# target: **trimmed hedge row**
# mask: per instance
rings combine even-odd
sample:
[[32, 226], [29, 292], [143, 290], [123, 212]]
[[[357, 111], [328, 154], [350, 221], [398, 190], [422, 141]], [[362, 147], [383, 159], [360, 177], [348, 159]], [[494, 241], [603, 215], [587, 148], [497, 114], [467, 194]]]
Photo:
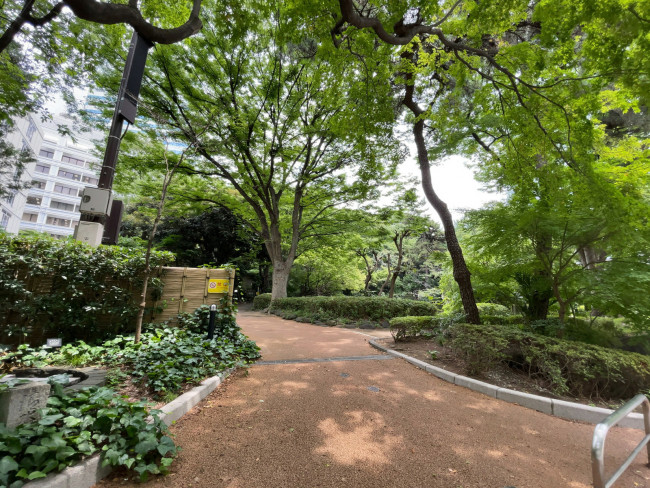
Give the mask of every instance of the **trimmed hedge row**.
[[270, 305], [271, 299], [271, 293], [266, 293], [255, 296], [253, 300], [253, 310], [262, 310], [266, 308]]
[[495, 325], [473, 325], [461, 323], [450, 324], [441, 317], [401, 317], [391, 320], [391, 331], [396, 341], [417, 336], [437, 336], [441, 343], [445, 343], [465, 357], [468, 375], [475, 375], [486, 372], [498, 364], [504, 364], [514, 369], [526, 372], [531, 377], [540, 378], [549, 384], [556, 394], [570, 394], [608, 399], [628, 399], [642, 391], [650, 390], [650, 358], [641, 354], [591, 345], [579, 342], [542, 336], [511, 327]]
[[[272, 308], [276, 310], [291, 311], [299, 315], [310, 316], [317, 315], [322, 318], [357, 320], [370, 320], [379, 321], [401, 316], [430, 316], [438, 312], [437, 306], [429, 302], [401, 299], [392, 299], [385, 297], [358, 297], [337, 296], [333, 297], [293, 297], [274, 300]], [[253, 307], [256, 311], [270, 306], [270, 294], [258, 295], [254, 300]]]
[[549, 382], [555, 392], [560, 394], [568, 393], [590, 397], [594, 396], [609, 399], [628, 399], [642, 391], [650, 389], [650, 358], [641, 354], [559, 339], [541, 336], [512, 328], [458, 324], [451, 331], [451, 347], [464, 352], [471, 369], [478, 367], [485, 369], [484, 365], [505, 362], [510, 366], [528, 372], [531, 376], [540, 377]]

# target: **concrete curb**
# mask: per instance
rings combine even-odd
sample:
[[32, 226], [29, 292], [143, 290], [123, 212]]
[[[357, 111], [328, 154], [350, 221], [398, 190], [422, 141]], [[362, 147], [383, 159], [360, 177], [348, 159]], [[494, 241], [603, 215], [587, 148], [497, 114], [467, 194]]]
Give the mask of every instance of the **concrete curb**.
[[[101, 467], [100, 454], [96, 454], [75, 465], [71, 466], [56, 474], [51, 474], [47, 477], [40, 480], [25, 483], [24, 488], [90, 488], [113, 471], [111, 466]], [[223, 380], [231, 374], [235, 368], [231, 368], [215, 376], [208, 378], [192, 389], [161, 408], [160, 416], [164, 423], [168, 426], [179, 419], [213, 391], [220, 386]]]
[[[602, 422], [613, 410], [589, 406], [540, 396], [503, 388], [471, 378], [463, 376], [429, 364], [396, 351], [379, 344], [374, 340], [369, 340], [370, 346], [394, 356], [401, 358], [414, 365], [443, 380], [501, 400], [569, 420], [575, 420], [595, 424]], [[618, 426], [644, 430], [643, 415], [639, 413], [632, 413], [618, 423]]]

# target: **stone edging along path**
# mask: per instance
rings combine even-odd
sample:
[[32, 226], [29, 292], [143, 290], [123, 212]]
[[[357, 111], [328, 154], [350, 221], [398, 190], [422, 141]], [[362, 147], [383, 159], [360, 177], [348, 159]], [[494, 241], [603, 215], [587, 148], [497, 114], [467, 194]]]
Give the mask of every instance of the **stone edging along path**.
[[[497, 386], [471, 378], [460, 375], [432, 365], [381, 345], [374, 340], [369, 340], [370, 345], [393, 356], [401, 358], [421, 369], [441, 379], [507, 402], [512, 403], [550, 415], [570, 420], [576, 420], [594, 424], [601, 423], [613, 410], [564, 401], [526, 393]], [[643, 415], [639, 413], [632, 413], [616, 425], [637, 429], [644, 429]]]
[[[39, 480], [26, 483], [23, 488], [90, 488], [113, 471], [111, 466], [101, 467], [100, 454], [96, 454], [75, 465], [69, 467], [60, 472]], [[179, 419], [213, 391], [220, 386], [223, 380], [233, 372], [234, 368], [202, 381], [200, 385], [181, 395], [171, 402], [161, 408], [161, 417], [164, 423], [168, 426]]]

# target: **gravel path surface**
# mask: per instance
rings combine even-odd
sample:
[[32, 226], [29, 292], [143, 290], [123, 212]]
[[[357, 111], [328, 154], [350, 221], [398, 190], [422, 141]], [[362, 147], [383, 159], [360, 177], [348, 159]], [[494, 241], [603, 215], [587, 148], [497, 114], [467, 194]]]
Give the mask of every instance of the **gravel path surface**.
[[[203, 487], [393, 487], [586, 488], [591, 486], [590, 447], [593, 426], [561, 420], [446, 383], [398, 359], [382, 360], [370, 358], [378, 353], [367, 344], [369, 337], [358, 331], [301, 324], [254, 312], [243, 312], [237, 318], [244, 331], [262, 347], [263, 361], [356, 357], [352, 360], [256, 365], [235, 375], [172, 428], [182, 451], [169, 476], [156, 478], [141, 486], [118, 473], [98, 484], [103, 488], [120, 486]], [[613, 429], [607, 439], [608, 462], [620, 464], [642, 437], [642, 432], [628, 429]], [[615, 487], [650, 487], [650, 472], [640, 455]], [[375, 335], [386, 336], [386, 330]]]

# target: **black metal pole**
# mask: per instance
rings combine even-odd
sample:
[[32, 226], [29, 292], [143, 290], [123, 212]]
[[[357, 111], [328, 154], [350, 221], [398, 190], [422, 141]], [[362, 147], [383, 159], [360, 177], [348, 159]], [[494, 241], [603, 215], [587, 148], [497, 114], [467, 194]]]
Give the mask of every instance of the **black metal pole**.
[[210, 306], [210, 314], [207, 338], [211, 340], [214, 337], [215, 321], [216, 312], [217, 308], [215, 304], [214, 304]]
[[[99, 188], [111, 190], [114, 178], [121, 140], [124, 120], [134, 123], [137, 110], [138, 98], [149, 48], [153, 46], [151, 42], [142, 37], [138, 33], [134, 32], [129, 49], [112, 121], [98, 183]], [[105, 223], [106, 216], [82, 214], [81, 221]]]

